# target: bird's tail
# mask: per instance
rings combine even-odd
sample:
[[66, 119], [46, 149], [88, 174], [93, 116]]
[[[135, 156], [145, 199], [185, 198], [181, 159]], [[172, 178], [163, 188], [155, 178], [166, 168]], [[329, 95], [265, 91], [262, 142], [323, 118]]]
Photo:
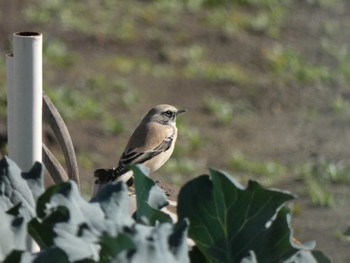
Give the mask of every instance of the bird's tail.
[[115, 180], [115, 169], [107, 169], [101, 168], [94, 171], [94, 177], [96, 178], [95, 183], [96, 184], [102, 184], [110, 182], [114, 180]]
[[120, 181], [124, 181], [129, 187], [133, 185], [133, 175], [132, 171], [126, 171], [125, 173], [121, 174], [115, 168], [111, 169], [107, 169], [102, 168], [95, 170], [94, 174], [95, 180], [95, 181], [93, 185], [93, 196], [95, 196], [100, 189], [105, 185], [111, 183]]
[[133, 179], [132, 175], [133, 175], [131, 171], [125, 170], [122, 174], [120, 169], [114, 169], [116, 168], [108, 169], [101, 168], [96, 170], [95, 170], [94, 174], [95, 180], [95, 184], [104, 184], [112, 182], [123, 181], [129, 186], [133, 185]]

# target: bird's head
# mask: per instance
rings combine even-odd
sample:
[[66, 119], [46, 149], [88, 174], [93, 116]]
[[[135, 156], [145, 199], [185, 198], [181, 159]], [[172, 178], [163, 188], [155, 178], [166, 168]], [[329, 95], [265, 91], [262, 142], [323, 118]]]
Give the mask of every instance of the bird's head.
[[176, 116], [181, 113], [187, 111], [187, 109], [183, 109], [179, 110], [175, 107], [171, 105], [166, 104], [162, 104], [156, 106], [150, 110], [146, 116], [146, 117], [150, 118], [151, 121], [155, 121], [162, 124], [169, 125], [175, 125], [176, 121]]

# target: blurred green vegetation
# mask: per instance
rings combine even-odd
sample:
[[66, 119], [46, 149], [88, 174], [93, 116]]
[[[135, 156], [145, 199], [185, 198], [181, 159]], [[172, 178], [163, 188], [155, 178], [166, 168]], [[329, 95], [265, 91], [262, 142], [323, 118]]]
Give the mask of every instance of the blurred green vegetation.
[[65, 87], [57, 87], [53, 88], [47, 88], [47, 93], [50, 98], [56, 106], [62, 116], [65, 120], [70, 121], [77, 119], [95, 118], [103, 114], [100, 106], [96, 100], [92, 97], [87, 94], [83, 95], [83, 93], [77, 91], [73, 88]]
[[210, 114], [214, 115], [218, 124], [221, 125], [230, 125], [233, 121], [235, 116], [243, 114], [251, 113], [254, 111], [252, 107], [249, 102], [242, 100], [237, 100], [234, 102], [230, 102], [223, 98], [216, 97], [206, 94], [203, 98], [204, 109]]
[[344, 184], [350, 182], [350, 164], [344, 160], [338, 161], [327, 160], [327, 159], [321, 156], [314, 156], [314, 158], [296, 166], [294, 171], [299, 177], [299, 178], [305, 182], [308, 194], [313, 204], [321, 206], [332, 206], [336, 205], [336, 200], [331, 190], [330, 186], [336, 184]]
[[266, 185], [272, 185], [283, 178], [288, 172], [288, 168], [284, 165], [276, 161], [268, 160], [270, 161], [261, 161], [251, 160], [250, 158], [239, 152], [234, 152], [231, 157], [229, 161], [229, 167], [233, 172], [240, 173], [244, 179], [248, 180], [250, 178], [256, 178], [263, 182]]
[[229, 167], [231, 172], [240, 175], [241, 180], [248, 180], [252, 178], [256, 178], [264, 184], [270, 186], [278, 184], [279, 181], [283, 181], [287, 176], [294, 175], [305, 184], [305, 194], [308, 195], [313, 205], [330, 207], [336, 205], [336, 199], [334, 196], [334, 192], [331, 187], [332, 185], [341, 184], [348, 184], [350, 181], [350, 163], [345, 160], [337, 161], [329, 160], [322, 156], [317, 156], [291, 167], [274, 160], [260, 161], [254, 160], [245, 155], [240, 152], [234, 152], [229, 161]]
[[269, 50], [265, 50], [265, 56], [271, 69], [272, 73], [276, 75], [277, 79], [282, 82], [289, 83], [294, 81], [307, 82], [329, 82], [329, 83], [333, 81], [333, 75], [330, 68], [325, 66], [319, 65], [312, 65], [306, 61], [303, 57], [291, 49], [286, 49], [279, 45], [278, 45]]

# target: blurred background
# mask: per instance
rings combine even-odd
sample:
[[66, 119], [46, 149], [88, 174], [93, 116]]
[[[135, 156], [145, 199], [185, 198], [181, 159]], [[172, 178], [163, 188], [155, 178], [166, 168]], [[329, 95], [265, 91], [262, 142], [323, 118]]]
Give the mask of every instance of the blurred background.
[[[123, 0], [87, 0], [83, 1], [65, 0], [0, 0], [0, 49], [3, 57], [0, 61], [0, 154], [6, 154], [6, 119], [5, 54], [12, 51], [12, 33], [20, 31], [39, 31], [44, 35], [44, 89], [59, 110], [67, 124], [76, 150], [84, 195], [89, 198], [95, 168], [115, 166], [130, 136], [146, 112], [157, 104], [166, 103], [190, 110], [178, 118], [179, 136], [173, 157], [155, 174], [155, 178], [180, 186], [192, 178], [208, 171], [209, 166], [227, 171], [245, 186], [248, 179], [258, 180], [266, 186], [284, 189], [298, 196], [291, 204], [293, 213], [292, 224], [297, 238], [302, 242], [316, 240], [318, 249], [323, 251], [335, 262], [350, 262], [350, 244], [344, 233], [350, 225], [350, 146], [350, 49], [350, 2], [346, 0]], [[45, 127], [44, 140], [63, 163], [63, 156], [50, 129]]]

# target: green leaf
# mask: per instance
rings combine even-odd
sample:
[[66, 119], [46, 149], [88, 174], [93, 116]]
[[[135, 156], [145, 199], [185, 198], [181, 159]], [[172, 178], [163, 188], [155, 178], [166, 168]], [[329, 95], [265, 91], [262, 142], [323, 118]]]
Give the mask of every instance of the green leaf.
[[190, 251], [189, 253], [190, 261], [192, 263], [210, 263], [210, 262], [205, 256], [198, 248], [197, 246], [193, 246]]
[[158, 222], [167, 222], [171, 223], [172, 221], [171, 217], [167, 214], [159, 210], [161, 208], [168, 205], [166, 195], [162, 189], [155, 184], [153, 180], [148, 177], [148, 173], [143, 166], [137, 165], [132, 167], [135, 179], [136, 200], [137, 204], [136, 219], [139, 221], [144, 221], [146, 220], [149, 225], [154, 225]]
[[248, 254], [250, 255], [242, 259], [240, 263], [258, 263], [257, 258], [256, 260], [256, 256], [254, 252], [255, 251], [249, 251], [250, 254]]
[[178, 262], [184, 262], [188, 261], [188, 248], [187, 241], [189, 222], [187, 219], [182, 219], [184, 220], [179, 220], [173, 227], [173, 231], [169, 236], [168, 240], [168, 244], [170, 249], [174, 255]]
[[51, 247], [38, 253], [34, 261], [36, 263], [44, 263], [48, 262], [53, 263], [68, 263], [69, 261], [67, 254], [61, 249], [57, 247]]
[[30, 171], [24, 174], [15, 163], [8, 158], [5, 157], [0, 160], [0, 216], [1, 220], [0, 229], [0, 262], [14, 249], [23, 250], [26, 248], [26, 222], [35, 216], [35, 200], [43, 191], [43, 166], [37, 162]]
[[323, 252], [316, 250], [310, 252], [315, 259], [318, 263], [331, 263], [331, 261]]
[[42, 194], [44, 190], [43, 179], [44, 173], [44, 169], [43, 165], [37, 162], [33, 165], [32, 169], [28, 172], [22, 172], [20, 169], [13, 161], [6, 157], [0, 160], [0, 206], [1, 206], [8, 210], [21, 203], [21, 208], [20, 206], [19, 211], [24, 218], [28, 221], [35, 216], [35, 204], [38, 197]]
[[185, 185], [180, 191], [178, 203], [178, 218], [189, 218], [190, 222], [189, 236], [194, 240], [199, 249], [211, 262], [239, 262], [253, 251], [256, 255], [258, 262], [275, 262], [279, 260], [286, 259], [298, 251], [290, 240], [291, 236], [288, 219], [289, 211], [281, 208], [286, 201], [293, 199], [291, 194], [280, 191], [266, 189], [256, 182], [250, 181], [246, 190], [227, 175], [216, 170], [210, 170], [210, 177], [205, 175], [196, 178]]
[[19, 216], [20, 214], [20, 210], [22, 206], [21, 202], [20, 204], [19, 202], [18, 204], [14, 206], [10, 209], [7, 211], [7, 215], [8, 214], [15, 216]]
[[26, 182], [32, 193], [35, 201], [37, 200], [39, 196], [43, 194], [45, 189], [44, 184], [44, 165], [38, 162], [35, 162], [29, 172], [22, 172], [22, 177]]
[[60, 249], [56, 247], [51, 247], [47, 249], [39, 252], [40, 253], [33, 254], [29, 252], [24, 251], [14, 250], [9, 254], [3, 263], [24, 262], [46, 263], [48, 262], [53, 263], [67, 263], [71, 262], [68, 259], [67, 255]]
[[26, 226], [24, 218], [19, 215], [17, 216], [11, 215], [5, 212], [3, 206], [2, 208], [0, 204], [0, 216], [1, 220], [0, 229], [0, 263], [13, 249], [24, 250], [26, 246], [25, 240], [26, 236]]
[[114, 226], [105, 224], [105, 216], [99, 204], [86, 202], [81, 196], [75, 182], [70, 181], [53, 186], [46, 191], [38, 200], [37, 209], [37, 213], [40, 220], [35, 220], [31, 222], [30, 227], [31, 232], [40, 245], [46, 247], [54, 245], [65, 251], [70, 261], [77, 261], [85, 259], [91, 259], [98, 260], [99, 250], [97, 243], [99, 234], [108, 227]]
[[105, 233], [101, 236], [100, 241], [101, 248], [100, 255], [100, 262], [102, 263], [106, 263], [111, 262], [112, 259], [117, 256], [117, 254], [124, 250], [135, 250], [136, 248], [135, 244], [131, 238], [128, 235], [124, 234], [119, 234], [115, 237], [113, 237]]
[[30, 253], [18, 250], [14, 250], [8, 255], [7, 256], [4, 261], [1, 262], [6, 263], [20, 262], [25, 258], [28, 263], [30, 259], [31, 261], [33, 257], [30, 254]]
[[349, 236], [350, 236], [350, 226], [344, 233], [344, 235]]
[[[176, 242], [169, 244], [169, 240], [173, 238], [172, 235], [175, 231], [180, 231], [176, 236], [187, 232], [187, 227], [183, 227], [179, 226], [178, 228], [173, 226], [169, 223], [161, 223], [153, 227], [140, 224], [135, 224], [132, 228], [128, 229], [128, 232], [132, 237], [136, 245], [136, 250], [123, 251], [117, 255], [113, 262], [165, 262], [173, 263], [178, 262], [185, 263], [189, 262], [187, 250], [186, 238], [183, 238], [179, 244]], [[177, 247], [173, 245], [177, 243]]]
[[315, 250], [311, 251], [305, 250], [301, 250], [286, 261], [283, 263], [331, 263], [331, 260], [320, 251]]
[[108, 184], [103, 187], [91, 201], [91, 203], [98, 203], [105, 215], [105, 219], [117, 220], [118, 224], [125, 225], [130, 225], [134, 223], [134, 220], [129, 216], [130, 204], [126, 185], [122, 182], [119, 182], [115, 184]]
[[52, 212], [51, 210], [47, 210], [47, 205], [50, 201], [51, 197], [57, 192], [59, 192], [59, 190], [61, 187], [61, 185], [53, 185], [46, 190], [45, 193], [40, 196], [37, 201], [36, 207], [36, 211], [37, 217], [41, 219], [45, 218], [48, 214]]
[[[71, 181], [52, 186], [44, 193], [39, 196], [41, 192], [37, 179], [41, 178], [38, 174], [42, 167], [36, 163], [31, 172], [22, 174], [16, 165], [5, 159], [0, 164], [1, 171], [0, 186], [0, 215], [1, 220], [0, 229], [0, 262], [4, 259], [8, 262], [78, 262], [82, 263], [99, 262], [150, 262], [154, 260], [160, 262], [188, 262], [187, 232], [188, 226], [188, 220], [183, 220], [175, 225], [168, 223], [161, 223], [170, 221], [158, 209], [167, 203], [164, 192], [149, 179], [142, 174], [138, 183], [141, 198], [145, 199], [143, 203], [139, 198], [141, 211], [140, 218], [148, 217], [155, 226], [150, 226], [136, 223], [129, 214], [129, 204], [127, 186], [123, 183], [110, 184], [100, 190], [91, 202], [85, 201], [80, 194], [76, 184]], [[27, 222], [23, 215], [27, 204], [23, 205], [27, 196], [34, 202], [33, 206], [28, 207], [32, 209], [29, 214], [28, 231], [41, 247], [41, 251], [37, 253], [25, 252], [26, 228]], [[37, 198], [37, 203], [35, 208], [35, 202]]]
[[36, 217], [28, 223], [28, 231], [33, 238], [41, 248], [47, 248], [54, 245], [54, 239], [57, 235], [54, 230], [56, 224], [64, 222], [68, 222], [69, 218], [69, 212], [67, 208], [63, 206], [58, 206], [45, 218], [40, 222]]

